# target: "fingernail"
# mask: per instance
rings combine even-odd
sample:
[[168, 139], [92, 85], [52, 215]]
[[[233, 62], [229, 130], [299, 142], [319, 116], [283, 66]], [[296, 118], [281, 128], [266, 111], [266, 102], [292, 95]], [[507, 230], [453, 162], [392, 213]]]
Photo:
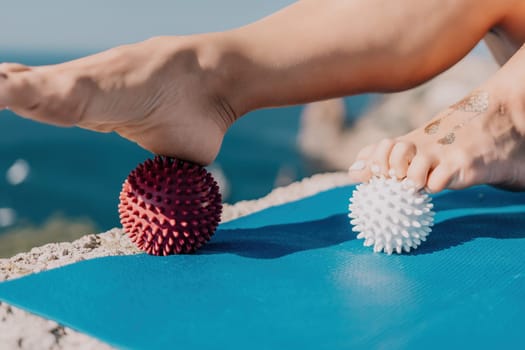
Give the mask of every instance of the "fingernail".
[[365, 162], [361, 160], [357, 160], [359, 161], [354, 162], [349, 169], [351, 171], [359, 171], [364, 169], [366, 164], [365, 163]]
[[380, 167], [376, 164], [372, 164], [370, 168], [371, 172], [374, 174], [376, 174], [380, 173]]

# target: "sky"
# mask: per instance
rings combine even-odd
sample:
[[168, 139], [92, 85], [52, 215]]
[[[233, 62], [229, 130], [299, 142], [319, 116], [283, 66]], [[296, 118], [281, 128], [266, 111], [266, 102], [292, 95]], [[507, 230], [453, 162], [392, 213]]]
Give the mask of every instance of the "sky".
[[2, 17], [0, 21], [0, 54], [2, 50], [73, 51], [87, 51], [103, 49], [121, 44], [135, 42], [157, 35], [175, 35], [224, 30], [252, 22], [294, 2], [289, 0], [111, 0], [0, 0]]

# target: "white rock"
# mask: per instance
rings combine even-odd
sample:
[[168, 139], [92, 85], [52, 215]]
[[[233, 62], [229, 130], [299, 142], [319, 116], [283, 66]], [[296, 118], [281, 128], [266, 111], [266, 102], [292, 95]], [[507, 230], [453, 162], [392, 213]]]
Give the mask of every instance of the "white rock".
[[8, 183], [14, 186], [20, 184], [26, 180], [28, 175], [29, 175], [30, 169], [28, 162], [23, 159], [17, 159], [6, 172], [6, 179]]
[[0, 208], [0, 227], [5, 227], [13, 225], [16, 219], [16, 212], [11, 208]]

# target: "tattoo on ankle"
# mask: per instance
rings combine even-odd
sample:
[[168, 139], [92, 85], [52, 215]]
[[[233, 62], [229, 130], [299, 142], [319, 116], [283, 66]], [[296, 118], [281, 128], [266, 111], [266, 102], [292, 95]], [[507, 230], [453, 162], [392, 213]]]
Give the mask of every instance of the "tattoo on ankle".
[[[460, 101], [452, 105], [448, 113], [444, 116], [430, 123], [424, 128], [424, 132], [428, 135], [436, 134], [439, 130], [440, 125], [442, 121], [450, 116], [453, 112], [460, 111], [470, 113], [475, 113], [466, 120], [454, 125], [452, 131], [448, 132], [445, 136], [437, 140], [437, 143], [443, 145], [453, 144], [456, 138], [455, 131], [459, 130], [483, 113], [487, 111], [489, 106], [489, 94], [484, 91], [476, 91], [471, 94]], [[503, 107], [503, 114], [504, 112], [504, 106], [500, 104], [500, 114]]]
[[445, 136], [444, 137], [437, 140], [437, 143], [443, 145], [447, 145], [451, 144], [455, 141], [456, 137], [454, 132], [450, 132]]
[[450, 107], [455, 111], [458, 110], [462, 111], [467, 112], [481, 113], [487, 111], [489, 106], [489, 93], [482, 91], [476, 91], [470, 95]]
[[429, 135], [431, 135], [435, 134], [439, 130], [439, 126], [441, 122], [441, 119], [437, 119], [429, 124], [424, 128], [424, 132]]

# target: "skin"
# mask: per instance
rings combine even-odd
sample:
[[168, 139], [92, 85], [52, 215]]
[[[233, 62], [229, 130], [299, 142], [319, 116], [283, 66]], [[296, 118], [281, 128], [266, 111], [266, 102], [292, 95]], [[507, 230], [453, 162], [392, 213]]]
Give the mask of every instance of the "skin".
[[[525, 50], [521, 49], [497, 73], [469, 96], [442, 112], [426, 125], [394, 140], [387, 139], [364, 148], [359, 154], [357, 162], [364, 162], [365, 166], [359, 169], [349, 171], [351, 178], [365, 180], [374, 174], [385, 176], [393, 171], [398, 178], [408, 177], [419, 188], [424, 188], [430, 192], [437, 192], [446, 188], [459, 189], [478, 184], [490, 184], [513, 190], [525, 188], [525, 133], [524, 86], [520, 79], [525, 78]], [[480, 95], [488, 100], [474, 108], [464, 108], [465, 101]], [[446, 137], [454, 134], [452, 138]]]
[[[80, 127], [102, 132], [115, 132], [155, 153], [172, 156], [204, 164], [212, 162], [218, 153], [225, 132], [236, 119], [253, 109], [294, 104], [363, 92], [404, 90], [426, 81], [451, 66], [469, 52], [492, 26], [500, 26], [519, 42], [525, 40], [525, 6], [516, 0], [447, 0], [402, 0], [393, 2], [386, 0], [303, 0], [257, 22], [231, 31], [181, 37], [158, 37], [140, 43], [115, 48], [102, 53], [58, 65], [33, 67], [7, 63], [0, 65], [0, 108], [8, 107], [21, 116], [50, 124]], [[371, 176], [370, 165], [378, 162], [382, 172], [393, 166], [402, 176], [404, 170], [412, 179], [427, 181], [422, 174], [438, 167], [417, 166], [417, 156], [425, 149], [425, 165], [440, 154], [439, 164], [452, 162], [452, 152], [436, 151], [442, 146], [415, 132], [397, 140], [389, 140], [369, 147], [359, 155], [366, 167], [349, 175], [357, 181], [364, 181]], [[479, 88], [489, 93], [491, 106], [485, 114], [469, 122], [469, 128], [484, 129], [479, 123], [492, 124], [488, 120], [499, 100], [505, 97], [504, 110], [507, 117], [498, 119], [497, 130], [510, 130], [520, 115], [522, 86], [513, 79], [509, 84], [508, 79], [525, 70], [523, 59], [501, 69], [511, 71]], [[495, 134], [486, 134], [471, 140], [473, 149], [487, 148], [496, 153], [505, 147], [507, 154], [498, 158], [503, 162], [512, 163], [517, 151], [516, 140], [502, 135], [504, 145], [495, 141]], [[459, 178], [454, 181], [444, 181], [450, 174], [450, 169], [437, 174], [439, 184], [431, 183], [435, 189], [493, 181], [485, 176]], [[406, 165], [386, 163], [398, 143], [407, 143], [402, 158]], [[457, 130], [457, 139], [446, 147], [465, 147], [462, 134], [468, 129]], [[456, 125], [459, 117], [453, 113], [442, 124]], [[462, 156], [468, 165], [479, 155], [467, 152]], [[511, 102], [505, 93], [510, 91], [514, 97]]]

